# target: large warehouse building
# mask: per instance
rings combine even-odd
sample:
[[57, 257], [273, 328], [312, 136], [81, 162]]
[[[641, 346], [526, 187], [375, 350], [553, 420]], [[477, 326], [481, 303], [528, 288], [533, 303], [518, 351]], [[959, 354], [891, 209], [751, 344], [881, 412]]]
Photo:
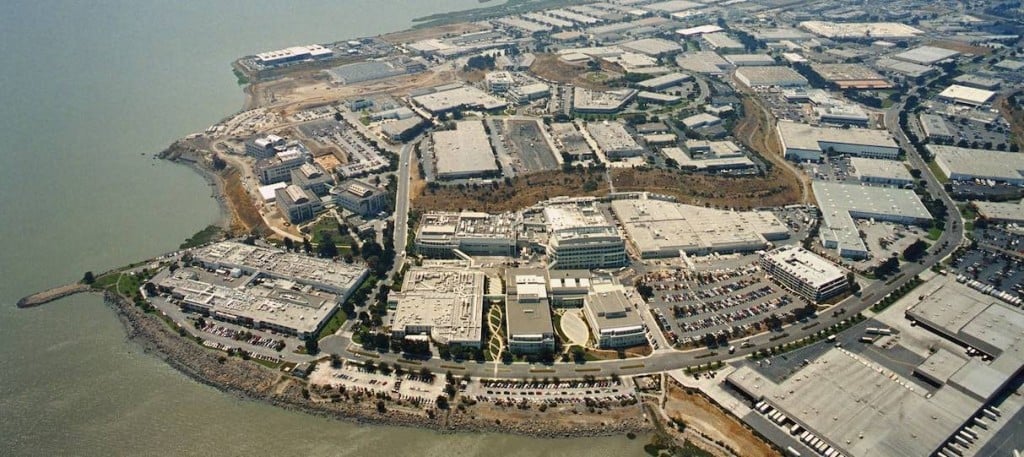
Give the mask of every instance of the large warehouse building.
[[632, 246], [642, 258], [677, 257], [682, 253], [698, 255], [714, 253], [751, 252], [769, 247], [769, 241], [789, 238], [789, 229], [775, 215], [767, 211], [753, 211], [745, 212], [720, 210], [648, 198], [644, 196], [640, 199], [625, 199], [612, 201], [612, 210], [623, 227]]
[[870, 219], [905, 224], [920, 224], [931, 220], [932, 216], [913, 190], [851, 184], [827, 181], [814, 181], [812, 185], [813, 191], [820, 208], [822, 221], [819, 231], [822, 243], [825, 248], [836, 250], [840, 256], [852, 258], [866, 258], [869, 254], [869, 250], [860, 235], [855, 219]]
[[849, 285], [844, 270], [829, 261], [814, 253], [797, 246], [784, 246], [763, 254], [760, 262], [763, 269], [776, 281], [794, 292], [811, 300], [819, 302], [840, 294], [848, 289]]
[[435, 262], [419, 267], [412, 267], [405, 275], [401, 291], [390, 294], [388, 298], [388, 307], [394, 309], [392, 324], [392, 336], [402, 338], [410, 335], [427, 334], [436, 342], [453, 346], [476, 347], [481, 346], [485, 276], [483, 272], [455, 262]]
[[748, 87], [753, 88], [782, 87], [804, 87], [809, 84], [807, 79], [791, 68], [783, 66], [751, 66], [738, 68], [735, 73], [736, 79]]
[[476, 177], [488, 177], [498, 175], [500, 171], [487, 134], [481, 121], [477, 120], [458, 121], [455, 130], [435, 131], [432, 136], [437, 179], [464, 179]]
[[988, 90], [954, 84], [948, 87], [938, 94], [938, 98], [955, 103], [963, 104], [973, 106], [982, 106], [987, 104], [995, 97], [996, 93]]
[[897, 159], [901, 150], [888, 131], [854, 128], [847, 129], [826, 127], [819, 127], [788, 121], [778, 121], [777, 130], [784, 152], [785, 158], [797, 161], [821, 161], [825, 153], [830, 149], [836, 153], [865, 157], [885, 159]]
[[1020, 186], [1024, 186], [1024, 154], [965, 148], [942, 145], [926, 145], [927, 149], [934, 155], [936, 163], [940, 169], [949, 179], [959, 181], [968, 181], [977, 179], [988, 180]]

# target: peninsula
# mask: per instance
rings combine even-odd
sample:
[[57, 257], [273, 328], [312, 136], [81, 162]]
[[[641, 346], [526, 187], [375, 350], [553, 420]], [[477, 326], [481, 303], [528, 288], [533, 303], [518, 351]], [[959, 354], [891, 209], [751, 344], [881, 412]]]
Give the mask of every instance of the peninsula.
[[1024, 194], [1021, 15], [989, 1], [968, 15], [952, 6], [903, 0], [854, 9], [833, 0], [708, 2], [515, 0], [449, 17], [424, 17], [424, 26], [389, 34], [256, 52], [231, 64], [247, 99], [239, 112], [166, 148], [158, 157], [191, 166], [214, 186], [224, 219], [164, 255], [27, 297], [17, 304], [28, 308], [78, 292], [102, 293], [136, 340], [193, 379], [246, 398], [338, 419], [432, 428], [443, 432], [490, 431], [546, 436], [642, 435], [650, 455], [776, 456], [999, 455], [1024, 445], [1012, 430], [1024, 417], [1021, 395], [1024, 270], [1019, 250]]

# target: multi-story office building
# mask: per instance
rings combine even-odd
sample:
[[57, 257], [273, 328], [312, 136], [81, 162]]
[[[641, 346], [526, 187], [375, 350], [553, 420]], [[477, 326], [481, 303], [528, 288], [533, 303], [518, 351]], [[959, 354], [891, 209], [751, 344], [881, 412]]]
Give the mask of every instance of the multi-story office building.
[[302, 166], [306, 161], [308, 154], [302, 146], [296, 146], [277, 153], [274, 156], [257, 161], [254, 170], [260, 181], [264, 185], [287, 181], [291, 179], [291, 172], [296, 169]]
[[291, 171], [291, 183], [312, 192], [318, 196], [326, 195], [329, 191], [333, 182], [332, 176], [318, 164], [310, 163], [304, 163], [298, 168]]
[[761, 260], [761, 266], [774, 280], [796, 293], [816, 302], [822, 301], [840, 294], [848, 289], [849, 285], [846, 275], [843, 270], [829, 261], [811, 252], [797, 246], [784, 246], [763, 254]]
[[547, 224], [548, 238], [546, 248], [550, 269], [580, 269], [613, 268], [625, 266], [628, 261], [625, 249], [625, 242], [618, 230], [592, 202], [571, 202], [546, 205], [543, 210], [543, 215]]
[[535, 354], [555, 351], [555, 336], [552, 321], [546, 277], [544, 269], [509, 269], [506, 278], [506, 333], [510, 350], [515, 354]]
[[383, 189], [355, 179], [343, 182], [331, 189], [330, 194], [337, 205], [347, 210], [362, 216], [371, 216], [389, 209], [387, 194]]
[[289, 221], [294, 224], [302, 222], [313, 218], [323, 207], [321, 200], [315, 194], [296, 185], [290, 185], [286, 187], [275, 191], [276, 197], [276, 203], [282, 215]]

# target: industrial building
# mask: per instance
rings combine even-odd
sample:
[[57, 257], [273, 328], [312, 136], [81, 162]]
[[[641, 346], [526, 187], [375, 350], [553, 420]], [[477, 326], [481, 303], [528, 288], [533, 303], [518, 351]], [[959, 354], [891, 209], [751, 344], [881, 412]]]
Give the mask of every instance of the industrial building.
[[749, 66], [772, 66], [777, 64], [776, 60], [771, 55], [765, 54], [728, 54], [723, 56], [723, 58], [736, 67]]
[[921, 65], [933, 65], [940, 62], [958, 56], [959, 52], [947, 49], [930, 46], [921, 46], [893, 55], [892, 58], [899, 60]]
[[693, 72], [714, 75], [721, 75], [730, 71], [735, 66], [714, 51], [697, 51], [695, 52], [688, 52], [676, 57], [676, 64], [682, 69]]
[[866, 111], [859, 105], [851, 103], [831, 103], [831, 104], [815, 106], [814, 112], [818, 119], [822, 124], [845, 125], [866, 128], [870, 125], [870, 117]]
[[[722, 156], [706, 155], [695, 155], [692, 149], [690, 154], [688, 154], [678, 147], [661, 148], [661, 153], [667, 158], [673, 160], [679, 168], [688, 170], [716, 172], [717, 171], [728, 171], [751, 170], [756, 169], [756, 164], [748, 157], [741, 153]], [[705, 142], [712, 144], [730, 144], [730, 141], [716, 141], [714, 142]], [[689, 140], [692, 141], [701, 141], [699, 140]]]
[[682, 51], [681, 45], [675, 42], [659, 38], [646, 38], [618, 44], [618, 46], [625, 50], [642, 54], [654, 57], [658, 57], [677, 53]]
[[314, 163], [304, 163], [298, 168], [291, 171], [291, 183], [311, 192], [318, 196], [322, 196], [327, 194], [334, 182], [332, 175], [325, 170], [321, 166]]
[[404, 58], [381, 60], [371, 60], [351, 63], [332, 68], [325, 71], [337, 84], [351, 84], [388, 78], [421, 72], [426, 69], [426, 62], [421, 58], [411, 59]]
[[603, 349], [611, 349], [635, 346], [647, 343], [643, 320], [638, 311], [629, 300], [623, 287], [617, 284], [595, 284], [585, 300], [583, 310], [586, 319], [597, 347]]
[[254, 167], [254, 172], [262, 184], [271, 184], [279, 182], [288, 181], [291, 177], [291, 172], [305, 164], [309, 155], [305, 148], [298, 145], [276, 153], [271, 157], [258, 160]]
[[999, 223], [1003, 222], [1007, 223], [1020, 224], [1024, 223], [1024, 205], [1019, 203], [999, 202], [973, 201], [970, 204], [976, 209], [979, 216], [980, 217], [989, 221]]
[[844, 23], [821, 21], [806, 21], [800, 23], [799, 27], [807, 31], [826, 38], [840, 40], [851, 40], [868, 39], [873, 40], [888, 39], [913, 38], [924, 33], [920, 30], [905, 24], [892, 22], [854, 23]]
[[920, 124], [928, 140], [934, 141], [951, 142], [955, 139], [955, 133], [951, 128], [944, 118], [938, 115], [925, 113], [920, 113], [919, 118]]
[[411, 100], [417, 105], [435, 115], [465, 109], [488, 111], [503, 109], [507, 106], [506, 102], [474, 87], [460, 84], [451, 84], [443, 86], [436, 87], [423, 94], [412, 96]]
[[264, 66], [274, 66], [311, 59], [321, 59], [328, 58], [333, 56], [333, 51], [321, 45], [315, 44], [306, 46], [298, 46], [256, 54], [255, 58], [255, 62]]
[[611, 121], [603, 122], [591, 122], [586, 125], [586, 129], [597, 145], [600, 150], [611, 160], [637, 156], [643, 154], [644, 149], [633, 137], [622, 123]]
[[796, 246], [784, 246], [762, 254], [760, 263], [763, 269], [773, 279], [795, 293], [815, 302], [820, 302], [845, 292], [849, 287], [845, 271], [831, 262], [816, 254]]
[[938, 94], [938, 98], [944, 100], [955, 103], [973, 106], [982, 106], [987, 104], [995, 97], [996, 93], [992, 91], [959, 85], [953, 84]]
[[498, 175], [500, 170], [482, 121], [476, 120], [457, 121], [455, 130], [436, 131], [431, 134], [433, 145], [436, 174], [438, 179], [464, 179], [476, 177], [486, 177]]
[[290, 287], [289, 282], [282, 280], [256, 280], [252, 277], [238, 278], [245, 284], [228, 286], [204, 281], [199, 272], [191, 268], [180, 268], [157, 283], [159, 289], [169, 292], [184, 311], [200, 313], [218, 320], [306, 339], [317, 334], [322, 326], [340, 305], [334, 294], [319, 292], [311, 293]]
[[392, 142], [404, 142], [410, 140], [420, 133], [427, 124], [425, 120], [418, 116], [414, 116], [408, 118], [382, 123], [380, 127], [381, 134], [388, 140]]
[[541, 212], [546, 225], [547, 242], [545, 247], [548, 258], [548, 267], [554, 269], [581, 269], [612, 268], [623, 267], [629, 262], [625, 251], [625, 242], [615, 225], [596, 207], [593, 201], [584, 201], [543, 202]]
[[752, 67], [740, 67], [736, 70], [735, 75], [740, 82], [748, 87], [753, 88], [784, 87], [804, 87], [808, 85], [807, 79], [791, 68], [783, 66], [754, 66]]
[[368, 269], [358, 264], [337, 263], [330, 259], [322, 259], [276, 249], [257, 246], [231, 241], [227, 241], [201, 247], [193, 251], [193, 259], [205, 268], [215, 270], [220, 269], [239, 272], [243, 275], [252, 275], [286, 281], [335, 294], [339, 302], [343, 302], [368, 274]]
[[891, 160], [875, 159], [855, 157], [849, 160], [853, 169], [853, 175], [863, 182], [886, 184], [894, 186], [901, 187], [913, 184], [915, 180], [903, 162]]
[[353, 179], [340, 183], [331, 189], [330, 194], [335, 204], [344, 209], [364, 217], [370, 217], [385, 211], [391, 211], [386, 190], [360, 180]]
[[427, 335], [436, 343], [452, 346], [477, 348], [481, 347], [483, 310], [485, 290], [485, 274], [460, 262], [429, 262], [422, 266], [413, 266], [406, 272], [400, 292], [392, 292], [388, 297], [388, 307], [394, 310], [391, 325], [392, 337], [403, 338], [413, 335]]
[[612, 91], [595, 91], [579, 87], [575, 87], [573, 93], [572, 110], [578, 114], [614, 114], [621, 110], [634, 99], [638, 91], [634, 89], [623, 89]]
[[640, 101], [657, 104], [668, 105], [677, 103], [682, 100], [682, 96], [669, 95], [656, 92], [642, 91], [637, 94], [637, 99]]
[[508, 213], [496, 215], [467, 211], [458, 213], [444, 212], [430, 212], [421, 216], [415, 239], [416, 252], [429, 257], [451, 258], [457, 255], [456, 251], [465, 255], [478, 256], [514, 256], [516, 252], [518, 223], [519, 219], [515, 214]]
[[880, 89], [891, 88], [892, 84], [883, 76], [871, 69], [863, 65], [845, 63], [827, 64], [815, 63], [811, 65], [811, 69], [823, 79], [841, 90], [852, 89]]
[[943, 173], [950, 179], [956, 181], [989, 180], [996, 182], [1019, 186], [1024, 186], [1024, 154], [977, 149], [973, 149], [942, 145], [927, 145], [926, 148], [935, 156], [935, 162]]
[[505, 303], [506, 317], [506, 337], [510, 351], [514, 354], [537, 354], [545, 352], [553, 352], [555, 348], [555, 333], [552, 322], [552, 315], [549, 301], [546, 274], [544, 269], [521, 269], [517, 268], [506, 271], [506, 299]]
[[813, 181], [812, 188], [821, 212], [821, 224], [819, 234], [823, 246], [828, 249], [835, 249], [841, 257], [864, 258], [869, 256], [869, 251], [860, 235], [855, 219], [867, 219], [904, 224], [922, 224], [932, 220], [932, 216], [913, 190], [861, 185], [827, 181]]
[[1002, 83], [1003, 82], [999, 79], [981, 76], [974, 74], [966, 74], [954, 78], [954, 82], [960, 85], [986, 90], [994, 91], [999, 89]]
[[719, 32], [700, 35], [702, 42], [708, 46], [711, 50], [726, 52], [741, 52], [745, 50], [745, 46], [735, 39], [723, 32]]
[[901, 150], [888, 131], [854, 128], [847, 129], [826, 127], [819, 127], [788, 121], [777, 122], [777, 132], [783, 148], [785, 158], [797, 161], [821, 161], [824, 153], [830, 150], [835, 153], [874, 158], [897, 159]]
[[715, 253], [751, 252], [769, 247], [771, 241], [789, 238], [789, 228], [770, 211], [728, 211], [683, 204], [651, 198], [645, 194], [638, 199], [621, 199], [612, 201], [612, 211], [624, 229], [633, 249], [644, 259], [671, 257], [678, 257], [683, 254], [694, 255], [704, 255]]
[[682, 119], [681, 122], [687, 129], [692, 130], [704, 127], [718, 125], [723, 121], [719, 117], [706, 113], [699, 113]]
[[295, 224], [312, 219], [319, 211], [323, 209], [323, 202], [312, 192], [293, 184], [275, 191], [275, 202], [282, 216], [291, 223]]
[[883, 71], [890, 72], [894, 72], [912, 78], [918, 78], [925, 77], [938, 72], [936, 68], [893, 59], [885, 57], [875, 61], [875, 67]]
[[640, 87], [649, 90], [653, 90], [655, 91], [667, 89], [678, 85], [684, 82], [692, 80], [692, 76], [683, 73], [675, 72], [642, 81], [636, 84]]

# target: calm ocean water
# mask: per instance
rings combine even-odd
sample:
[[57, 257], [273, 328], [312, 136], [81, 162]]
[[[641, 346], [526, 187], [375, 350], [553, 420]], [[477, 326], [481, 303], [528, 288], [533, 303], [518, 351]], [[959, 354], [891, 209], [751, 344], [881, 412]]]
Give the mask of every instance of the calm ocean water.
[[406, 28], [413, 17], [479, 6], [478, 0], [352, 0], [287, 2], [255, 1], [72, 1], [8, 0], [0, 17], [0, 238], [6, 244], [0, 251], [0, 438], [0, 455], [324, 455], [485, 455], [639, 455], [641, 443], [624, 439], [544, 440], [494, 435], [441, 435], [419, 430], [354, 425], [310, 417], [236, 399], [189, 380], [128, 342], [113, 313], [94, 297], [77, 297], [30, 310], [16, 310], [13, 303], [26, 293], [80, 278], [85, 270], [99, 271], [171, 250], [186, 237], [217, 219], [217, 208], [204, 181], [188, 169], [152, 160], [151, 156], [177, 138], [202, 129], [241, 107], [242, 96], [228, 65], [237, 56], [286, 46], [376, 34]]

